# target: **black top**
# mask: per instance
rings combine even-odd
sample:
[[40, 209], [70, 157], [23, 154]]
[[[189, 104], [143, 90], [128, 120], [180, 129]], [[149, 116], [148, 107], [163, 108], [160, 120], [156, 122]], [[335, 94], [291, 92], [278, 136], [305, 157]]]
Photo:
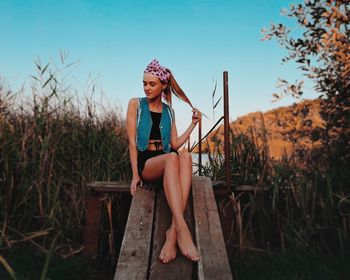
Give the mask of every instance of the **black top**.
[[161, 118], [161, 112], [156, 112], [150, 111], [153, 123], [152, 126], [149, 140], [161, 140], [161, 135], [159, 127]]

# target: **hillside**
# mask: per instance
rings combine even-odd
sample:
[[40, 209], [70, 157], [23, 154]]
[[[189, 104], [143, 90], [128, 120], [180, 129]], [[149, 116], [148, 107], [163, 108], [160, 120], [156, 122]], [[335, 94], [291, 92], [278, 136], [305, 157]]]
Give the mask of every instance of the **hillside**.
[[[316, 99], [314, 100], [307, 100], [294, 104], [290, 106], [282, 107], [265, 112], [254, 112], [240, 117], [230, 124], [230, 128], [234, 135], [244, 134], [253, 137], [257, 141], [259, 145], [263, 144], [265, 138], [268, 145], [270, 157], [279, 158], [285, 153], [290, 155], [293, 150], [297, 148], [310, 148], [320, 143], [311, 141], [312, 136], [312, 132], [315, 128], [323, 126], [323, 122], [320, 116], [320, 100]], [[212, 152], [216, 141], [223, 142], [223, 124], [218, 129], [212, 132], [208, 137], [208, 143], [202, 143], [202, 150], [208, 151], [208, 144]]]

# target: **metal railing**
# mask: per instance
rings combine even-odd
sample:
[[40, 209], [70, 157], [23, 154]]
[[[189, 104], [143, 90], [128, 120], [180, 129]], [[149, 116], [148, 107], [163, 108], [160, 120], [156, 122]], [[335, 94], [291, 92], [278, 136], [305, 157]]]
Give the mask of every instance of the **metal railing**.
[[190, 149], [190, 144], [188, 141], [188, 150], [191, 152], [198, 144], [198, 167], [199, 175], [202, 176], [202, 142], [217, 126], [224, 119], [224, 144], [225, 166], [225, 171], [226, 193], [231, 191], [230, 185], [231, 187], [230, 157], [230, 153], [229, 124], [229, 101], [228, 78], [228, 72], [224, 70], [223, 75], [223, 92], [224, 100], [223, 105], [224, 113], [211, 129], [207, 133], [202, 139], [202, 120], [199, 121], [198, 130], [198, 143], [191, 148]]

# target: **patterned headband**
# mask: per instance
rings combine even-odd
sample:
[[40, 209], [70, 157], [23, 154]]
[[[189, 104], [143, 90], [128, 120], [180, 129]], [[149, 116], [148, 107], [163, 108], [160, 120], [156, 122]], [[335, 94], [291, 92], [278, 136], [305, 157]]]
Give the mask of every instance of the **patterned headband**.
[[155, 59], [149, 63], [144, 71], [144, 73], [149, 73], [154, 75], [158, 77], [162, 82], [166, 82], [170, 77], [170, 73], [168, 69], [160, 65], [158, 61]]

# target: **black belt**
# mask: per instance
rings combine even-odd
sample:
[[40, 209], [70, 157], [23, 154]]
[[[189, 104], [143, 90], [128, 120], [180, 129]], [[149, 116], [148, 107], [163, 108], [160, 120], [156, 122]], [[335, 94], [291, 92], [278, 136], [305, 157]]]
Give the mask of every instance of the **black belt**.
[[154, 145], [156, 149], [156, 150], [160, 150], [161, 148], [159, 147], [163, 144], [162, 143], [161, 141], [156, 141], [148, 144], [150, 145]]

